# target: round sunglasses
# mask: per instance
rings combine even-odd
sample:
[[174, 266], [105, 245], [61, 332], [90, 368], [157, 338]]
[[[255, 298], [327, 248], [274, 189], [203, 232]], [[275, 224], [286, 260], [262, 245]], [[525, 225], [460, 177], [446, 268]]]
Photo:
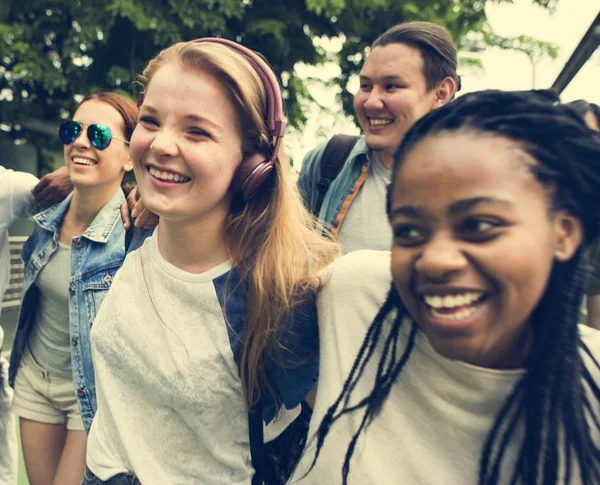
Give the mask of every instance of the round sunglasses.
[[[129, 141], [113, 136], [111, 129], [108, 126], [100, 124], [92, 124], [87, 127], [87, 136], [92, 146], [99, 150], [107, 149], [113, 139], [129, 144]], [[64, 120], [59, 127], [59, 138], [63, 144], [67, 145], [71, 144], [79, 137], [83, 130], [83, 126], [81, 122], [70, 120]]]

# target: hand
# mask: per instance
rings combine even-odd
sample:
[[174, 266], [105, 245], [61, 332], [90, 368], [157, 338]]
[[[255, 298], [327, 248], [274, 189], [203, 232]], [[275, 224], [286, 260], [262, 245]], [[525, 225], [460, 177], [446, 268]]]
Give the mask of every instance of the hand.
[[326, 283], [325, 278], [322, 274], [319, 274], [311, 281], [310, 286], [314, 293], [318, 294], [325, 284]]
[[60, 202], [64, 200], [73, 189], [69, 174], [66, 167], [62, 167], [44, 176], [37, 185], [33, 188], [32, 193], [39, 207], [43, 209]]
[[126, 201], [121, 204], [121, 216], [126, 230], [132, 229], [132, 218], [134, 221], [133, 226], [146, 229], [153, 229], [158, 223], [158, 216], [147, 209], [145, 207], [141, 199], [137, 186], [132, 189], [127, 197]]

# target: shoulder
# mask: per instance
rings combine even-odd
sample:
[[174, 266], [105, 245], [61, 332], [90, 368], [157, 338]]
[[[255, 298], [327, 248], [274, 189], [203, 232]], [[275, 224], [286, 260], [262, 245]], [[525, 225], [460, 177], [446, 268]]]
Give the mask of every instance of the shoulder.
[[385, 251], [362, 250], [349, 253], [338, 259], [331, 265], [323, 270], [319, 276], [321, 287], [318, 296], [319, 312], [329, 312], [334, 307], [345, 312], [351, 309], [363, 308], [363, 309], [380, 307], [391, 286], [390, 251]]
[[319, 278], [325, 287], [337, 286], [358, 287], [373, 284], [389, 283], [391, 279], [391, 253], [388, 251], [361, 250], [351, 252], [339, 258], [321, 272]]
[[582, 342], [586, 345], [590, 352], [594, 357], [598, 361], [600, 361], [600, 330], [595, 329], [584, 325], [579, 325], [579, 331]]
[[[129, 286], [133, 287], [143, 276], [143, 272], [146, 270], [143, 266], [143, 262], [148, 260], [147, 251], [148, 253], [148, 247], [142, 247], [137, 250], [125, 255], [122, 265], [117, 272], [113, 284], [113, 288], [115, 285], [122, 286]], [[146, 252], [146, 255], [141, 253]]]
[[320, 144], [316, 147], [308, 151], [304, 157], [303, 162], [302, 168], [312, 165], [319, 162], [328, 143], [329, 143], [330, 139]]
[[[337, 135], [322, 143], [315, 148], [307, 152], [305, 156], [302, 168], [313, 166], [315, 164], [319, 164], [327, 147]], [[352, 149], [348, 155], [347, 160], [353, 160], [362, 155], [366, 154], [368, 150], [368, 146], [364, 135], [355, 136], [356, 140], [352, 148]]]

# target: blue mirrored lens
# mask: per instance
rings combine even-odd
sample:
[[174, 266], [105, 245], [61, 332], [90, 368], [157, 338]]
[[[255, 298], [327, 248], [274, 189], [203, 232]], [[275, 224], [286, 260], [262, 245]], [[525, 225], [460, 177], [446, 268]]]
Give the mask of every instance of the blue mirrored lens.
[[61, 123], [59, 130], [59, 138], [63, 144], [67, 145], [73, 143], [78, 137], [81, 133], [82, 127], [81, 123], [71, 120], [66, 120]]
[[106, 149], [110, 145], [112, 138], [112, 133], [109, 127], [99, 124], [93, 124], [88, 127], [87, 132], [88, 137], [93, 147], [97, 149], [102, 150]]

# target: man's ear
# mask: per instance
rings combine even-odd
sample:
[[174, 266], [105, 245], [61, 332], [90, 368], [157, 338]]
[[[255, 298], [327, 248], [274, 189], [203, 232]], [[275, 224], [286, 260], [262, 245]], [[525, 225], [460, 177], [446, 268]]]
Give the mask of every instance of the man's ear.
[[445, 77], [442, 81], [435, 89], [435, 98], [433, 106], [434, 109], [441, 107], [448, 103], [453, 98], [457, 88], [457, 84], [455, 80], [450, 77]]
[[575, 253], [582, 243], [583, 237], [583, 227], [580, 219], [574, 216], [568, 212], [560, 209], [554, 216], [555, 232], [555, 244], [554, 255], [556, 259], [561, 262], [568, 261]]

